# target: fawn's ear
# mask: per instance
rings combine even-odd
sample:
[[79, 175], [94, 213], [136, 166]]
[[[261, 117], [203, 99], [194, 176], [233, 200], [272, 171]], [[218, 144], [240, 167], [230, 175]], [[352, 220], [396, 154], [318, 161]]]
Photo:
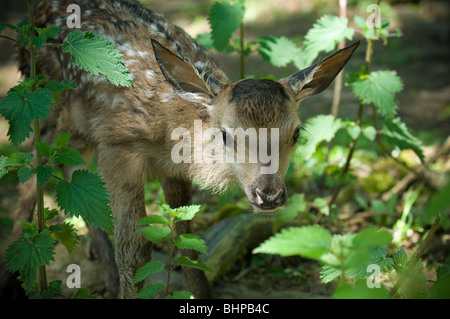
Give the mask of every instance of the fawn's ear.
[[318, 94], [327, 88], [333, 80], [343, 68], [358, 46], [360, 42], [359, 41], [347, 47], [336, 52], [332, 55], [321, 62], [300, 71], [286, 78], [280, 80], [279, 82], [290, 88], [294, 94], [297, 102], [299, 102], [308, 97]]
[[161, 70], [166, 79], [173, 87], [178, 95], [184, 99], [194, 103], [199, 103], [208, 106], [212, 104], [213, 100], [219, 93], [222, 89], [225, 83], [222, 83], [224, 75], [222, 75], [222, 82], [214, 78], [212, 74], [213, 70], [201, 70], [187, 61], [174, 54], [155, 40], [151, 39], [155, 56]]

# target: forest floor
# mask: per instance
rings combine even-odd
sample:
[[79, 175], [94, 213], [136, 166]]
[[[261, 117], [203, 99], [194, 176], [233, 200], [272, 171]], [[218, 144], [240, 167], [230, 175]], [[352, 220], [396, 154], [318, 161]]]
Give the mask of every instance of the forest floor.
[[[450, 135], [450, 83], [449, 56], [450, 48], [449, 3], [445, 1], [421, 1], [417, 4], [393, 4], [394, 12], [393, 27], [402, 29], [404, 36], [398, 39], [391, 39], [385, 48], [381, 43], [375, 44], [372, 70], [395, 69], [404, 82], [404, 90], [398, 94], [399, 115], [428, 147], [440, 143]], [[251, 247], [247, 247], [229, 271], [216, 280], [213, 286], [214, 298], [328, 298], [335, 286], [321, 284], [319, 276], [320, 267], [318, 263], [298, 257], [283, 258], [271, 256], [262, 261], [251, 254]], [[262, 35], [282, 35], [289, 38], [303, 36], [321, 14], [338, 14], [337, 1], [274, 0], [255, 6], [256, 1], [249, 1], [249, 5], [255, 12], [246, 24], [246, 37], [251, 41]], [[70, 256], [60, 244], [56, 248], [55, 262], [48, 268], [49, 278], [63, 280], [69, 275], [65, 268], [72, 263], [79, 264], [82, 270], [82, 286], [89, 288], [101, 298], [107, 298], [101, 276], [101, 267], [95, 259], [89, 258], [89, 236], [85, 236], [75, 251]], [[197, 17], [206, 16], [210, 1], [203, 0], [187, 2], [180, 0], [163, 1], [158, 0], [147, 6], [154, 11], [164, 13], [167, 18], [193, 35], [207, 31], [207, 21]], [[0, 182], [0, 257], [4, 254], [11, 229], [11, 212], [17, 201], [15, 190], [15, 181], [8, 180]], [[6, 39], [0, 39], [0, 99], [20, 79], [11, 44]], [[333, 90], [330, 88], [320, 95], [302, 102], [300, 113], [303, 120], [318, 114], [326, 114], [330, 112]], [[256, 75], [271, 74], [281, 78], [294, 71], [277, 69], [262, 61], [258, 55], [251, 55], [247, 60], [247, 73]], [[442, 261], [450, 253], [450, 235], [438, 233], [429, 250], [435, 256], [429, 262]], [[239, 77], [239, 57], [233, 54], [227, 55], [213, 53], [220, 66], [235, 80]], [[0, 7], [0, 21], [16, 24], [24, 17], [23, 8], [11, 2]], [[359, 104], [347, 86], [343, 91], [340, 116], [354, 119]], [[8, 129], [6, 121], [0, 117], [0, 155], [10, 149], [6, 136]], [[199, 232], [205, 231], [214, 224], [214, 214], [208, 210], [196, 223]], [[194, 203], [211, 203], [211, 210], [217, 203], [211, 195], [195, 191]], [[364, 53], [361, 49], [348, 64], [347, 70], [357, 70], [364, 60]], [[368, 222], [363, 220], [353, 225], [347, 225], [346, 229], [356, 231]], [[173, 282], [175, 286], [180, 285], [181, 277], [176, 270]], [[412, 236], [409, 243], [405, 242], [405, 247], [414, 245], [418, 240]], [[357, 10], [349, 9], [350, 22]], [[166, 258], [162, 249], [158, 258]], [[357, 11], [360, 16], [368, 15], [363, 11]]]

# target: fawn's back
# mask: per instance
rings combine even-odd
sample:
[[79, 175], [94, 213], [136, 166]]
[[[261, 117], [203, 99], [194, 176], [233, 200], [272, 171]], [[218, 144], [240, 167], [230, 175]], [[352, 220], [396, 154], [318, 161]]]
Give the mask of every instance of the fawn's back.
[[[182, 164], [167, 168], [171, 163], [170, 154], [173, 144], [170, 134], [176, 127], [188, 127], [196, 119], [209, 120], [205, 110], [178, 97], [161, 72], [154, 55], [151, 39], [156, 40], [174, 53], [183, 57], [196, 67], [198, 73], [214, 73], [216, 77], [228, 81], [225, 75], [202, 47], [180, 28], [166, 21], [162, 15], [144, 9], [137, 2], [128, 0], [114, 0], [110, 1], [98, 0], [45, 0], [39, 4], [36, 10], [36, 23], [38, 27], [55, 25], [61, 29], [53, 42], [62, 43], [68, 32], [75, 31], [67, 27], [66, 20], [70, 13], [65, 11], [70, 4], [79, 4], [81, 8], [81, 31], [90, 30], [111, 40], [122, 53], [124, 62], [128, 69], [133, 80], [133, 88], [117, 87], [110, 84], [103, 75], [90, 75], [72, 64], [69, 54], [64, 54], [57, 48], [44, 48], [37, 53], [37, 72], [47, 75], [50, 79], [75, 81], [77, 88], [68, 92], [64, 92], [59, 106], [49, 118], [46, 129], [49, 133], [49, 140], [61, 131], [72, 132], [71, 144], [81, 150], [100, 144], [117, 146], [121, 145], [130, 150], [136, 150], [152, 164], [148, 169], [153, 176], [163, 177], [167, 174], [183, 174], [186, 170]], [[29, 62], [25, 52], [21, 52], [20, 67], [23, 74], [28, 74]]]

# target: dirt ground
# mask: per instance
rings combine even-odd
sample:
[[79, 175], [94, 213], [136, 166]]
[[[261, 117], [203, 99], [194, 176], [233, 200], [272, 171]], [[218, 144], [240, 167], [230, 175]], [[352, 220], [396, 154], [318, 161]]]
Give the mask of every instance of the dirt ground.
[[[449, 70], [450, 36], [449, 1], [426, 0], [412, 4], [399, 1], [393, 5], [394, 13], [393, 27], [402, 29], [404, 36], [398, 39], [391, 39], [387, 45], [376, 43], [374, 50], [373, 70], [389, 69], [396, 70], [404, 83], [404, 89], [398, 96], [399, 116], [426, 141], [440, 141], [450, 135], [450, 74]], [[265, 268], [259, 266], [258, 262], [248, 251], [243, 253], [230, 270], [215, 282], [213, 289], [216, 298], [327, 298], [333, 290], [333, 285], [321, 285], [318, 276], [319, 264], [298, 258], [272, 258], [264, 262]], [[246, 40], [251, 41], [263, 35], [282, 35], [290, 38], [304, 35], [318, 17], [324, 14], [338, 14], [337, 1], [327, 0], [283, 0], [263, 1], [249, 0], [246, 27]], [[70, 256], [62, 245], [56, 247], [55, 262], [48, 268], [49, 278], [64, 280], [69, 275], [66, 271], [67, 264], [76, 263], [83, 269], [82, 286], [89, 288], [101, 298], [107, 298], [101, 278], [101, 268], [95, 259], [89, 258], [89, 239], [87, 235]], [[167, 18], [183, 28], [193, 36], [208, 30], [206, 17], [210, 1], [200, 0], [187, 2], [182, 0], [158, 1], [142, 1], [152, 10], [164, 13]], [[0, 99], [20, 79], [11, 44], [8, 40], [0, 38]], [[0, 256], [4, 254], [11, 228], [9, 215], [17, 200], [11, 180], [0, 183]], [[322, 113], [330, 113], [333, 90], [329, 88], [321, 95], [302, 102], [300, 113], [304, 119]], [[256, 53], [247, 58], [247, 73], [256, 75], [271, 74], [282, 77], [296, 70], [292, 69], [277, 69], [262, 61]], [[9, 1], [0, 5], [0, 22], [16, 24], [24, 17], [23, 7], [16, 2]], [[219, 64], [233, 80], [239, 78], [239, 56], [213, 53]], [[344, 88], [340, 116], [354, 118], [357, 112], [358, 103], [349, 88]], [[359, 49], [346, 68], [355, 72], [364, 61], [364, 51]], [[0, 153], [7, 148], [7, 124], [0, 116]], [[348, 13], [351, 21], [356, 12], [362, 16], [368, 15], [363, 11], [350, 8]], [[193, 197], [200, 201], [209, 199], [208, 195], [196, 193]], [[181, 277], [177, 271], [172, 282], [175, 286], [180, 285]], [[161, 251], [156, 258], [164, 259], [165, 255]], [[286, 268], [293, 269], [288, 273], [281, 270]], [[72, 293], [66, 286], [65, 294]]]

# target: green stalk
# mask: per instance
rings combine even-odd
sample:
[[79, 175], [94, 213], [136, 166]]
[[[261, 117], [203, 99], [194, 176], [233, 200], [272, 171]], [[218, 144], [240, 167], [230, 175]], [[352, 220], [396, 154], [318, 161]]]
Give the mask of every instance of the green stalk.
[[[365, 60], [365, 70], [364, 74], [368, 75], [370, 72], [373, 50], [373, 42], [371, 39], [367, 39], [366, 55]], [[341, 173], [341, 176], [345, 174], [349, 171], [350, 167], [350, 163], [354, 153], [356, 146], [358, 137], [351, 142], [348, 155], [345, 163], [344, 168]], [[359, 104], [358, 117], [357, 115], [356, 125], [361, 127], [364, 110], [365, 106], [362, 102]], [[328, 205], [333, 204], [336, 200], [341, 190], [345, 183], [341, 183], [337, 188], [330, 200], [328, 201]]]
[[174, 244], [173, 236], [175, 229], [175, 223], [173, 219], [175, 218], [171, 217], [172, 220], [170, 221], [169, 228], [171, 229], [169, 245], [169, 259], [168, 264], [166, 268], [168, 274], [167, 279], [166, 286], [165, 297], [169, 296], [168, 295], [170, 283], [170, 279], [172, 268], [172, 259]]
[[[36, 179], [37, 195], [38, 226], [39, 232], [42, 232], [45, 228], [44, 209], [44, 205], [43, 186], [40, 185], [38, 179]], [[28, 48], [30, 53], [30, 78], [35, 81], [36, 78], [36, 47], [32, 45]], [[42, 293], [42, 291], [47, 290], [47, 282], [45, 265], [43, 265], [38, 267], [40, 289]], [[28, 0], [28, 7], [29, 19], [30, 23], [34, 28], [34, 12], [33, 7], [32, 0]], [[34, 120], [35, 144], [40, 141], [40, 129], [39, 120]], [[37, 166], [42, 165], [42, 156], [36, 149], [37, 161]], [[34, 29], [31, 29], [31, 32], [34, 32]]]

